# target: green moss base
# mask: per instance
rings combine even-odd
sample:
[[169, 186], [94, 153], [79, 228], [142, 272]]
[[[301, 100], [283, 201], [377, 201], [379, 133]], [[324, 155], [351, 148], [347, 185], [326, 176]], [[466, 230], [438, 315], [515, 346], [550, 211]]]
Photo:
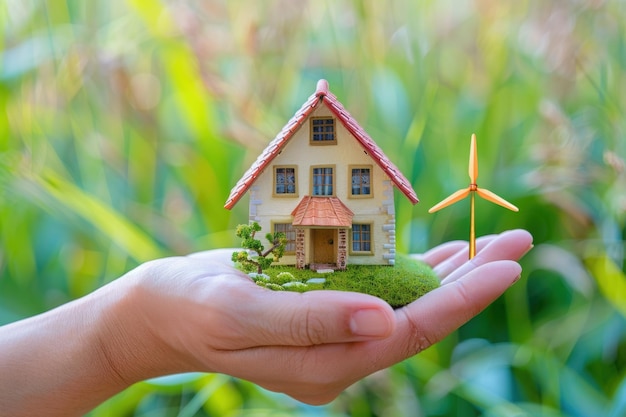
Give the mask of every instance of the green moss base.
[[[257, 284], [275, 290], [283, 290], [301, 292], [324, 289], [329, 290], [351, 291], [369, 294], [384, 299], [392, 308], [397, 308], [407, 305], [421, 296], [439, 286], [439, 279], [428, 265], [404, 255], [398, 255], [394, 266], [348, 265], [347, 271], [336, 271], [332, 273], [321, 274], [310, 270], [299, 270], [293, 267], [281, 266], [273, 266], [264, 271], [269, 278], [253, 277]], [[305, 284], [310, 278], [326, 278], [324, 284]]]

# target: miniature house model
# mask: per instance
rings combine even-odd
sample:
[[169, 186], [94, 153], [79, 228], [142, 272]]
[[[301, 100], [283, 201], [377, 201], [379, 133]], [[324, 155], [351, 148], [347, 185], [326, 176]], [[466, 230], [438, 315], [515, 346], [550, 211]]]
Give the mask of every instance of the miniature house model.
[[258, 222], [264, 233], [277, 231], [286, 233], [288, 241], [281, 263], [298, 267], [345, 269], [347, 264], [394, 265], [396, 236], [395, 227], [394, 186], [398, 188], [413, 204], [418, 202], [417, 195], [406, 178], [359, 125], [330, 91], [326, 80], [320, 80], [314, 93], [272, 141], [233, 188], [224, 207], [230, 209], [249, 191], [249, 220]]

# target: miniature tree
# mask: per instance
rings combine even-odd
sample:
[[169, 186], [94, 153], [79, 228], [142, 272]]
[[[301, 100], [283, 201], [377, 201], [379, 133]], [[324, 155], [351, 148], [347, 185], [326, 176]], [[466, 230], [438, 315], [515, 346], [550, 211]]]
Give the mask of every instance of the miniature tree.
[[[280, 232], [270, 233], [266, 233], [266, 238], [271, 245], [268, 249], [264, 247], [260, 240], [255, 238], [256, 233], [261, 231], [261, 226], [255, 221], [250, 224], [240, 224], [236, 229], [236, 236], [242, 239], [242, 246], [245, 250], [234, 252], [232, 256], [233, 261], [239, 263], [246, 272], [252, 272], [255, 268], [258, 274], [262, 274], [264, 269], [268, 267], [274, 262], [278, 261], [283, 256], [287, 240], [285, 234]], [[250, 251], [257, 254], [251, 256]]]

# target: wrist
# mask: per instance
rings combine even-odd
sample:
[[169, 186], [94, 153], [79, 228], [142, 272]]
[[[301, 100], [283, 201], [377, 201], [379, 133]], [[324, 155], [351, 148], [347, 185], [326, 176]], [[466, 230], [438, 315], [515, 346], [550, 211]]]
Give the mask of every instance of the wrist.
[[185, 323], [180, 322], [181, 310], [177, 299], [172, 303], [173, 294], [164, 291], [160, 286], [158, 277], [165, 268], [161, 261], [152, 261], [141, 265], [115, 281], [92, 294], [100, 299], [86, 301], [91, 305], [98, 307], [97, 316], [92, 318], [94, 326], [92, 342], [98, 355], [97, 359], [114, 385], [120, 390], [142, 380], [164, 375], [198, 370], [201, 365], [191, 359], [186, 344], [180, 341], [186, 337], [180, 333]]
[[87, 307], [91, 314], [87, 321], [92, 321], [93, 327], [87, 331], [92, 349], [96, 354], [95, 360], [99, 368], [106, 376], [112, 391], [118, 392], [137, 382], [164, 374], [177, 372], [177, 369], [169, 369], [166, 349], [146, 319], [152, 313], [145, 307], [146, 296], [140, 284], [140, 271], [136, 269], [125, 276], [92, 294], [99, 299], [85, 300], [91, 307]]
[[93, 369], [101, 375], [103, 385], [108, 386], [108, 390], [112, 393], [121, 391], [139, 380], [135, 368], [142, 368], [146, 366], [138, 360], [132, 360], [132, 356], [138, 356], [139, 360], [143, 356], [137, 351], [136, 342], [128, 336], [134, 337], [130, 323], [132, 317], [128, 307], [130, 294], [124, 290], [123, 282], [113, 282], [79, 301], [85, 304], [81, 310], [85, 312], [84, 325], [85, 343], [88, 351], [92, 353]]

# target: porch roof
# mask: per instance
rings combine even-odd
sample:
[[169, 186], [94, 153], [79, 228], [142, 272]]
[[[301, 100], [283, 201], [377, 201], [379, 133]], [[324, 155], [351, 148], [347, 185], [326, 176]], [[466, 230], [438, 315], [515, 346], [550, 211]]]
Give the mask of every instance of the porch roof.
[[352, 224], [352, 219], [354, 214], [339, 198], [335, 197], [304, 196], [303, 198], [292, 212], [293, 219], [292, 224], [297, 227], [323, 227], [350, 228]]

